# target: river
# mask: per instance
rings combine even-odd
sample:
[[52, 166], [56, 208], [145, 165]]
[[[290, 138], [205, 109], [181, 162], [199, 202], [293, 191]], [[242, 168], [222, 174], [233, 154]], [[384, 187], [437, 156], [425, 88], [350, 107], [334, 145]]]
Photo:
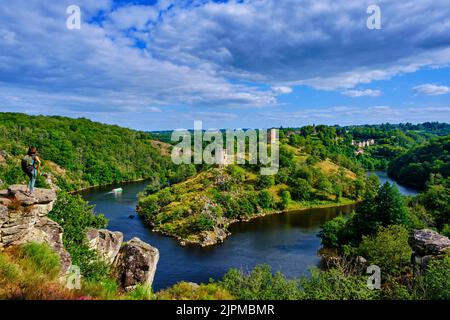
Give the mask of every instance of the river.
[[213, 247], [203, 248], [196, 246], [181, 247], [174, 239], [153, 232], [147, 228], [135, 211], [137, 200], [137, 193], [145, 189], [146, 181], [114, 186], [123, 188], [123, 194], [115, 195], [109, 192], [112, 186], [92, 189], [82, 192], [83, 197], [92, 204], [96, 205], [95, 212], [104, 214], [109, 220], [108, 229], [122, 232], [126, 240], [136, 237], [158, 248], [160, 252], [160, 259], [153, 285], [155, 291], [165, 288], [183, 280], [193, 282], [208, 282], [210, 278], [219, 279], [231, 268], [237, 268], [247, 271], [259, 264], [265, 263], [271, 265], [274, 271], [280, 271], [287, 277], [292, 278], [308, 274], [311, 267], [320, 265], [321, 260], [317, 253], [320, 246], [320, 240], [317, 235], [323, 223], [335, 217], [341, 213], [345, 214], [351, 212], [354, 208], [353, 204], [341, 207], [310, 209], [299, 212], [271, 215], [244, 223], [238, 223], [229, 227], [232, 235], [226, 239], [224, 243]]
[[367, 175], [375, 174], [379, 179], [382, 186], [385, 182], [388, 182], [396, 185], [400, 193], [407, 196], [416, 196], [419, 191], [416, 189], [406, 186], [400, 184], [390, 178], [385, 171], [369, 171], [368, 170]]

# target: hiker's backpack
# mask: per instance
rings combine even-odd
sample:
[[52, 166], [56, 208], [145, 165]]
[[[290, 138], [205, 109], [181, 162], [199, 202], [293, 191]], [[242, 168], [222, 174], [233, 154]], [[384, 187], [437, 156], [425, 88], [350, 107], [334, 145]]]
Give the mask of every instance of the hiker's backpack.
[[24, 157], [21, 162], [22, 171], [29, 177], [31, 177], [33, 173], [34, 168], [33, 164], [33, 160], [31, 156], [28, 155]]

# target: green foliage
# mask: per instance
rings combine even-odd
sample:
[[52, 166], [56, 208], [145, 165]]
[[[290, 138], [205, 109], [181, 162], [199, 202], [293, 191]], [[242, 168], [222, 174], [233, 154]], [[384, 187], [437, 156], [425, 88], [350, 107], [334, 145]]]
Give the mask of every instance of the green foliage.
[[341, 249], [346, 245], [357, 246], [364, 235], [371, 235], [378, 231], [379, 227], [386, 227], [390, 225], [400, 225], [409, 226], [410, 222], [409, 216], [409, 212], [402, 197], [395, 186], [385, 183], [375, 195], [372, 189], [368, 188], [365, 196], [365, 200], [359, 205], [355, 214], [349, 216], [347, 219], [341, 216], [333, 219], [325, 223], [322, 230], [318, 235], [322, 240], [322, 245], [326, 247]]
[[180, 282], [169, 288], [157, 293], [157, 299], [162, 300], [229, 300], [233, 299], [233, 296], [223, 288], [214, 283], [204, 284], [197, 285], [192, 283], [184, 282]]
[[430, 141], [409, 151], [403, 155], [393, 160], [389, 165], [389, 175], [393, 177], [401, 183], [417, 187], [424, 188], [431, 174], [439, 174], [443, 177], [446, 178], [450, 176], [450, 135], [438, 138]]
[[445, 226], [444, 224], [443, 230], [442, 228], [441, 234], [449, 238], [450, 238], [450, 225], [446, 224]]
[[82, 274], [86, 278], [91, 281], [100, 281], [109, 275], [109, 267], [105, 262], [101, 261], [95, 252], [89, 249], [86, 243], [85, 235], [87, 228], [104, 228], [107, 224], [106, 218], [102, 215], [95, 215], [93, 212], [93, 206], [91, 206], [78, 195], [74, 196], [64, 192], [59, 192], [57, 200], [52, 211], [50, 212], [49, 217], [62, 226], [64, 230], [63, 237], [63, 242], [66, 249], [71, 255], [73, 264], [79, 266]]
[[311, 186], [308, 182], [308, 181], [302, 178], [298, 178], [296, 179], [292, 179], [291, 183], [290, 184], [290, 192], [292, 196], [293, 199], [303, 201], [303, 200], [307, 201], [307, 200], [311, 199], [312, 193], [313, 191]]
[[321, 231], [319, 232], [319, 236], [321, 239], [322, 245], [327, 248], [340, 248], [341, 245], [345, 244], [346, 237], [345, 236], [345, 232], [347, 232], [347, 220], [344, 216], [340, 215], [340, 216], [326, 222], [322, 227]]
[[362, 276], [347, 275], [337, 269], [331, 269], [327, 271], [312, 270], [311, 277], [303, 277], [299, 279], [287, 279], [279, 272], [272, 274], [270, 266], [265, 265], [258, 265], [251, 272], [247, 274], [236, 269], [230, 269], [218, 284], [223, 287], [238, 299], [247, 300], [317, 300], [322, 299], [326, 300], [373, 299], [377, 297], [377, 293], [368, 289], [366, 284], [367, 278]]
[[58, 195], [57, 200], [52, 210], [49, 214], [49, 218], [50, 218], [62, 226], [64, 230], [63, 238], [66, 249], [80, 244], [85, 240], [85, 232], [88, 227], [97, 228], [97, 229], [107, 227], [107, 219], [102, 215], [95, 215], [93, 212], [94, 206], [91, 206], [78, 195], [72, 195], [61, 191]]
[[274, 201], [272, 195], [266, 190], [262, 190], [259, 194], [259, 199], [258, 201], [261, 207], [265, 209], [269, 209], [273, 207], [274, 205]]
[[19, 275], [19, 271], [16, 265], [13, 264], [8, 261], [7, 260], [5, 256], [0, 252], [0, 284], [3, 284], [3, 281], [7, 282], [11, 282], [16, 280], [17, 279]]
[[445, 179], [438, 176], [433, 176], [425, 192], [421, 193], [418, 197], [418, 202], [424, 206], [434, 219], [435, 224], [438, 228], [442, 228], [446, 224], [450, 224], [450, 177]]
[[358, 254], [366, 258], [370, 264], [374, 264], [380, 267], [383, 273], [383, 274], [398, 275], [409, 270], [411, 255], [412, 251], [408, 244], [408, 239], [409, 235], [408, 231], [405, 227], [398, 225], [391, 225], [385, 228], [381, 227], [377, 234], [372, 236], [364, 236], [358, 250]]
[[140, 300], [138, 301], [145, 300], [152, 300], [154, 299], [154, 295], [152, 292], [151, 287], [146, 286], [141, 284], [138, 284], [132, 291], [127, 294], [127, 297], [132, 300]]
[[37, 272], [46, 274], [53, 278], [57, 276], [59, 272], [60, 268], [60, 263], [58, 255], [46, 244], [28, 243], [19, 248], [20, 258], [25, 260], [30, 263], [32, 268]]
[[219, 283], [219, 284], [237, 298], [243, 300], [295, 300], [299, 299], [303, 296], [298, 285], [298, 282], [294, 280], [288, 280], [280, 273], [272, 274], [270, 266], [266, 265], [261, 265], [255, 267], [248, 275], [236, 269], [230, 269]]
[[435, 259], [431, 260], [424, 275], [420, 276], [416, 279], [415, 286], [414, 290], [416, 299], [437, 300], [450, 300], [450, 257], [446, 256], [442, 259]]
[[267, 188], [269, 188], [275, 184], [275, 179], [273, 175], [258, 175], [256, 182], [256, 187], [260, 190]]
[[302, 278], [300, 283], [305, 293], [304, 299], [313, 300], [369, 300], [378, 298], [378, 293], [374, 290], [367, 289], [367, 276], [348, 275], [337, 269], [332, 269], [325, 271], [320, 271], [316, 269], [312, 270], [311, 278]]
[[282, 204], [282, 208], [284, 209], [288, 207], [291, 202], [291, 195], [289, 191], [285, 190], [286, 191], [282, 191], [280, 197], [281, 195]]

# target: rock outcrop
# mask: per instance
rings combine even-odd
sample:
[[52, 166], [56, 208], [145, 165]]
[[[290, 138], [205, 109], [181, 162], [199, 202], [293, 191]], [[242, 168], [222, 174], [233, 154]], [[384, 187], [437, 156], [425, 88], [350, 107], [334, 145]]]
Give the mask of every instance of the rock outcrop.
[[109, 264], [113, 263], [120, 249], [123, 242], [123, 234], [120, 232], [114, 232], [104, 229], [97, 230], [93, 228], [89, 228], [86, 233], [86, 237], [90, 248], [97, 251], [100, 256]]
[[129, 291], [135, 288], [138, 284], [142, 284], [145, 286], [151, 286], [156, 271], [156, 267], [159, 260], [159, 251], [155, 248], [135, 237], [128, 242], [123, 246], [121, 248], [113, 264], [113, 271], [120, 285], [124, 290]]
[[[61, 264], [61, 277], [66, 276], [71, 266], [71, 256], [65, 249], [62, 240], [63, 230], [61, 226], [47, 217], [48, 213], [52, 210], [56, 197], [55, 191], [46, 189], [36, 189], [31, 196], [25, 194], [26, 186], [14, 185], [5, 190], [0, 190], [0, 250], [5, 247], [19, 245], [30, 242], [47, 243], [59, 255]], [[97, 230], [92, 228], [87, 230], [86, 237], [90, 248], [97, 251], [104, 260], [112, 266], [113, 273], [117, 276], [118, 283], [125, 290], [130, 290], [141, 284], [151, 286], [159, 258], [159, 251], [155, 248], [135, 237], [127, 243], [123, 244], [123, 234], [119, 232], [113, 232], [105, 229]]]
[[420, 272], [427, 267], [428, 263], [432, 258], [436, 257], [438, 258], [450, 252], [450, 239], [432, 230], [426, 229], [417, 230], [410, 236], [409, 243], [413, 250], [412, 257], [412, 261], [416, 268], [414, 269], [418, 272]]
[[203, 247], [214, 245], [219, 243], [223, 243], [226, 238], [230, 235], [230, 233], [224, 229], [218, 227], [214, 227], [214, 230], [210, 231], [203, 231], [200, 236], [201, 242], [200, 240], [200, 245]]
[[55, 222], [46, 217], [51, 210], [56, 199], [56, 195], [53, 190], [41, 189], [36, 189], [31, 196], [25, 194], [26, 186], [20, 185], [12, 185], [6, 190], [0, 190], [0, 248], [16, 245], [20, 245], [29, 242], [46, 243], [56, 251], [60, 257], [61, 265], [61, 273], [65, 275], [71, 264], [71, 260], [70, 256], [63, 246], [62, 237], [63, 231], [61, 227]]

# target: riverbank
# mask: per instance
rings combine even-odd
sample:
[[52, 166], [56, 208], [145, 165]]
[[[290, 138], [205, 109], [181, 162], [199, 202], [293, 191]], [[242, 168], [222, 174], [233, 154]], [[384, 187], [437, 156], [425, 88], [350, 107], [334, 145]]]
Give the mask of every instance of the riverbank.
[[[294, 203], [290, 205], [287, 210], [264, 210], [251, 216], [240, 219], [230, 219], [224, 218], [224, 224], [220, 227], [215, 226], [213, 230], [203, 231], [188, 237], [183, 237], [160, 229], [151, 221], [144, 218], [145, 223], [150, 227], [153, 232], [176, 239], [179, 245], [184, 246], [192, 246], [211, 247], [222, 243], [232, 234], [228, 229], [233, 225], [237, 223], [247, 223], [257, 219], [272, 215], [289, 214], [300, 214], [309, 210], [316, 209], [336, 208], [337, 209], [352, 205], [356, 205], [360, 202], [343, 198], [337, 204], [336, 202], [326, 201], [313, 205], [307, 205], [300, 203]], [[139, 214], [140, 209], [137, 205], [136, 210]]]

